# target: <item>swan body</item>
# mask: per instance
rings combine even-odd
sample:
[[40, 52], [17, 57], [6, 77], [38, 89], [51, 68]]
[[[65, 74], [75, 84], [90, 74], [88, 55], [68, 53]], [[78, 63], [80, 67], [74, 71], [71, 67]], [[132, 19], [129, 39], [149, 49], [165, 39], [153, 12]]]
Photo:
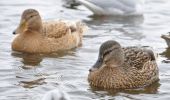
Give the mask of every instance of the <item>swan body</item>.
[[90, 10], [96, 15], [123, 15], [127, 16], [132, 15], [142, 15], [143, 13], [144, 0], [76, 0], [79, 2]]

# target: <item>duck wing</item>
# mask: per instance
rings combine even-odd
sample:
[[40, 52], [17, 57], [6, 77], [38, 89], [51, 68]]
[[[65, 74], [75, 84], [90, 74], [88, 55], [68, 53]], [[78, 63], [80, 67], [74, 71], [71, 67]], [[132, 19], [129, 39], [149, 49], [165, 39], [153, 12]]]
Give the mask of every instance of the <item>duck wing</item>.
[[88, 27], [83, 23], [80, 21], [71, 21], [63, 20], [60, 20], [56, 21], [51, 21], [43, 22], [43, 33], [46, 37], [53, 38], [60, 38], [68, 34], [78, 34], [82, 35], [83, 33], [83, 32], [87, 31]]
[[59, 38], [65, 36], [65, 35], [70, 33], [70, 27], [63, 21], [59, 21], [61, 20], [57, 21], [51, 21], [43, 22], [43, 33], [46, 37], [53, 38]]
[[142, 69], [145, 63], [149, 62], [150, 61], [155, 61], [156, 59], [154, 52], [150, 49], [145, 47], [125, 47], [127, 48], [123, 48], [125, 58], [125, 62], [126, 62], [131, 66], [135, 67], [139, 69]]
[[148, 83], [152, 83], [159, 80], [159, 70], [156, 62], [154, 61], [149, 61], [145, 63], [141, 71], [141, 74], [144, 75], [145, 75], [146, 80], [150, 82]]

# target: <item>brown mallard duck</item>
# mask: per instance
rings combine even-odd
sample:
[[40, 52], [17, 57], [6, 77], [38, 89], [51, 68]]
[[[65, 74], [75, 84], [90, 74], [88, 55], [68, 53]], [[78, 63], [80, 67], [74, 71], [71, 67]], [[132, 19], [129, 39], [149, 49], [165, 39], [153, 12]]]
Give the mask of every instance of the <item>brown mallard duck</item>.
[[149, 49], [145, 47], [127, 47], [123, 48], [118, 42], [111, 40], [103, 43], [100, 48], [99, 52], [99, 56], [97, 61], [93, 67], [89, 70], [88, 80], [90, 84], [91, 85], [96, 87], [107, 88], [124, 89], [128, 89], [139, 88], [147, 86], [159, 80], [159, 73], [156, 61], [156, 58], [152, 50]]
[[162, 35], [161, 38], [163, 38], [166, 42], [169, 48], [170, 46], [170, 33], [169, 31], [167, 35]]
[[12, 43], [12, 50], [15, 51], [30, 53], [51, 53], [56, 52], [62, 50], [66, 50], [78, 47], [82, 42], [82, 38], [83, 32], [88, 28], [83, 23], [79, 22], [63, 21], [65, 20], [50, 21], [42, 22], [41, 18], [38, 11], [34, 9], [28, 9], [23, 12], [20, 23], [18, 27], [13, 33], [14, 34], [18, 34]]

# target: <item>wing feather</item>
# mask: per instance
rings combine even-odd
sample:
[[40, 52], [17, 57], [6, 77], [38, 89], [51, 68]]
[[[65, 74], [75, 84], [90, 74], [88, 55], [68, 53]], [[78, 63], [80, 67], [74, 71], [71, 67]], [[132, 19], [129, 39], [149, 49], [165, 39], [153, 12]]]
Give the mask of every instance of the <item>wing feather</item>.
[[142, 69], [145, 63], [149, 61], [153, 61], [154, 60], [155, 62], [155, 57], [153, 51], [145, 48], [142, 48], [142, 49], [138, 47], [126, 47], [128, 48], [123, 48], [125, 57], [125, 62], [128, 62], [130, 65], [135, 67], [139, 69]]
[[51, 38], [60, 38], [64, 36], [65, 36], [65, 35], [70, 33], [70, 28], [65, 22], [58, 20], [60, 21], [52, 21], [44, 22], [43, 25], [43, 34], [48, 37]]

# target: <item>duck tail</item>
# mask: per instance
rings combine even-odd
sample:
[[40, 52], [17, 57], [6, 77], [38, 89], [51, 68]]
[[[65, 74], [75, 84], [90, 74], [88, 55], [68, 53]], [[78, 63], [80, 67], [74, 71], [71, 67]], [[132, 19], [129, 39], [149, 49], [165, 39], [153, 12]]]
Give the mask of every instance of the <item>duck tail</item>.
[[147, 78], [149, 79], [147, 80], [154, 81], [152, 82], [159, 80], [159, 71], [158, 66], [155, 61], [149, 61], [145, 63], [142, 70], [143, 74], [146, 74], [147, 76], [151, 76]]
[[142, 46], [142, 47], [145, 53], [146, 52], [150, 57], [151, 62], [152, 61], [156, 61], [159, 56], [158, 57], [158, 53], [154, 52], [154, 49], [152, 47], [148, 46]]
[[152, 51], [154, 50], [148, 49], [145, 51], [150, 55], [151, 59], [151, 61], [156, 61], [157, 57], [158, 59], [158, 54], [154, 52]]
[[84, 25], [86, 24], [80, 21], [78, 21], [76, 22], [77, 32], [81, 34], [82, 34], [88, 30], [88, 26]]
[[151, 80], [153, 82], [159, 80], [159, 71], [158, 66], [156, 62], [156, 60], [158, 56], [153, 50], [153, 48], [148, 47], [144, 47], [145, 51], [146, 52], [147, 52], [150, 57], [150, 60], [145, 63], [144, 64], [142, 70], [143, 74], [146, 74], [147, 76], [151, 76], [147, 78], [149, 79], [147, 80]]
[[86, 30], [87, 32], [88, 27], [83, 23], [81, 21], [77, 21], [75, 22], [69, 22], [68, 26], [69, 26], [70, 29], [72, 34], [75, 33], [83, 34]]

